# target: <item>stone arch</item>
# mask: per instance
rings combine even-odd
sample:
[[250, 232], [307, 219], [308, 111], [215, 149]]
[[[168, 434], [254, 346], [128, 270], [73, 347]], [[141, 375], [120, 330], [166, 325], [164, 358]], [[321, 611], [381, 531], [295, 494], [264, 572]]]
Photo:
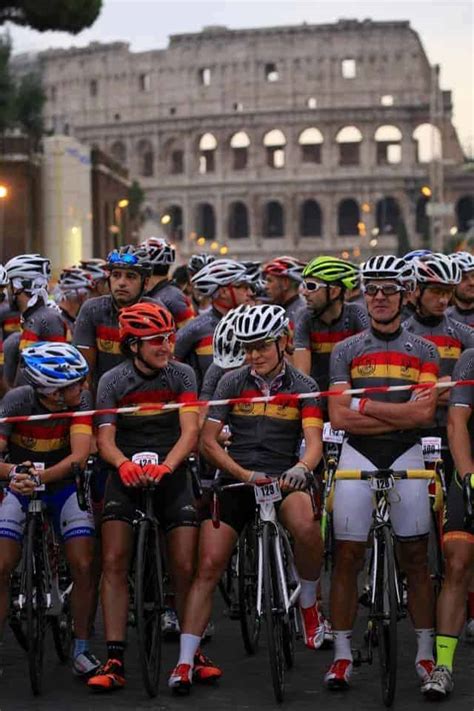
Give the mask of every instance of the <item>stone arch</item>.
[[282, 205], [279, 201], [271, 200], [264, 205], [263, 220], [263, 236], [268, 238], [277, 237], [283, 237], [285, 233], [285, 220], [284, 209]]
[[378, 127], [375, 132], [374, 137], [376, 144], [376, 159], [378, 165], [397, 164], [401, 162], [401, 151], [402, 133], [398, 127], [386, 124]]
[[214, 207], [209, 203], [206, 202], [197, 204], [196, 213], [196, 224], [198, 235], [210, 240], [214, 240], [216, 236], [216, 223]]
[[267, 165], [272, 168], [280, 169], [284, 167], [286, 158], [285, 154], [286, 138], [284, 133], [279, 129], [273, 129], [264, 134], [263, 140], [263, 144], [266, 150], [267, 161]]
[[353, 198], [348, 198], [340, 201], [338, 208], [338, 234], [341, 236], [357, 235], [359, 231], [358, 224], [360, 221], [360, 212], [358, 203]]
[[300, 211], [300, 229], [299, 231], [301, 236], [309, 236], [322, 237], [322, 212], [319, 203], [313, 199], [307, 199], [301, 204]]
[[417, 163], [428, 163], [433, 160], [442, 158], [442, 146], [441, 133], [438, 127], [429, 123], [424, 123], [417, 126], [413, 132], [412, 137], [416, 143], [417, 151]]
[[247, 205], [241, 201], [235, 201], [229, 206], [228, 229], [229, 239], [235, 239], [248, 238], [250, 233], [249, 226], [249, 219]]
[[363, 139], [361, 131], [355, 126], [351, 125], [348, 125], [341, 128], [336, 135], [335, 140], [339, 147], [339, 165], [347, 166], [358, 165], [360, 161], [360, 145]]
[[240, 131], [235, 133], [231, 136], [230, 143], [232, 154], [232, 166], [234, 170], [242, 170], [247, 167], [248, 159], [248, 150], [251, 142], [248, 134], [244, 131]]
[[120, 140], [115, 140], [111, 145], [109, 151], [112, 158], [117, 162], [125, 165], [127, 162], [127, 151], [126, 146], [124, 142]]
[[207, 132], [200, 137], [198, 146], [199, 148], [199, 174], [205, 174], [215, 172], [216, 164], [215, 157], [218, 143], [213, 133]]
[[380, 234], [396, 234], [398, 229], [401, 218], [401, 212], [399, 204], [395, 198], [388, 196], [379, 200], [376, 205], [376, 225]]
[[154, 152], [153, 147], [150, 141], [146, 139], [141, 139], [137, 145], [138, 167], [138, 174], [143, 177], [152, 177], [154, 174]]
[[314, 163], [318, 164], [321, 163], [322, 147], [324, 140], [323, 136], [320, 130], [315, 127], [310, 127], [303, 130], [300, 134], [298, 140], [300, 147], [302, 163]]
[[474, 195], [467, 195], [460, 197], [456, 204], [456, 210], [457, 226], [459, 231], [464, 233], [474, 226]]

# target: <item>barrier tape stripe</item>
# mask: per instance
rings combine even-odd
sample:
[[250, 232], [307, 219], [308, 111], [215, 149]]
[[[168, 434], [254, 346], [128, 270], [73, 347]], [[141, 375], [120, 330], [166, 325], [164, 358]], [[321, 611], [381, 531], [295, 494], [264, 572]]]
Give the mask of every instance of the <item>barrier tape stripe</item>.
[[176, 410], [185, 407], [205, 407], [238, 404], [268, 403], [273, 402], [282, 404], [294, 401], [319, 397], [332, 397], [344, 395], [354, 396], [375, 393], [395, 392], [410, 390], [418, 390], [436, 388], [443, 389], [461, 386], [474, 385], [474, 380], [466, 380], [462, 381], [446, 381], [434, 383], [420, 383], [411, 385], [389, 386], [373, 386], [355, 389], [335, 390], [295, 394], [280, 394], [247, 398], [243, 397], [218, 400], [201, 401], [199, 400], [180, 403], [171, 403], [147, 405], [142, 405], [130, 407], [99, 409], [85, 411], [67, 412], [58, 412], [47, 414], [12, 416], [0, 418], [0, 424], [15, 423], [19, 422], [92, 416], [110, 414], [132, 414], [138, 411]]

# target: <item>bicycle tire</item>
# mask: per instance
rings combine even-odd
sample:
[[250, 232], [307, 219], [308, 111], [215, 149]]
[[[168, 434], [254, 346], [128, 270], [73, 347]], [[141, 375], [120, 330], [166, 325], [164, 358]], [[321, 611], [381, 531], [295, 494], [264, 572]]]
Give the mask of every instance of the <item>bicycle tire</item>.
[[439, 521], [437, 512], [431, 510], [430, 530], [428, 540], [428, 565], [434, 593], [436, 601], [440, 593], [444, 577], [444, 563], [441, 542]]
[[[287, 669], [291, 669], [294, 665], [296, 628], [295, 619], [295, 608], [290, 608], [288, 617], [282, 610], [283, 615], [282, 622], [282, 641], [284, 658]], [[293, 556], [291, 548], [288, 551], [289, 543], [282, 538], [283, 545], [282, 550], [284, 571], [287, 578], [288, 574], [289, 566], [288, 564], [289, 556]], [[280, 600], [283, 601], [284, 599], [282, 591], [280, 591]], [[289, 588], [287, 583], [287, 589]]]
[[273, 533], [272, 524], [265, 523], [263, 527], [263, 597], [269, 661], [273, 688], [276, 701], [282, 703], [284, 694], [285, 669], [282, 634], [282, 616], [280, 606], [280, 594], [277, 579], [277, 567], [272, 543]]
[[30, 517], [27, 526], [25, 555], [26, 575], [26, 587], [25, 591], [26, 599], [26, 634], [28, 642], [27, 655], [31, 688], [35, 696], [41, 694], [42, 684], [42, 674], [44, 650], [44, 641], [46, 620], [45, 615], [45, 597], [43, 587], [43, 566], [41, 549], [42, 533], [37, 532], [37, 522], [35, 517]]
[[256, 610], [257, 600], [258, 556], [258, 542], [253, 521], [252, 522], [246, 525], [239, 539], [238, 572], [238, 601], [239, 601], [241, 634], [246, 652], [251, 655], [255, 654], [258, 648], [260, 629], [260, 618]]
[[379, 659], [381, 678], [382, 697], [384, 705], [388, 707], [393, 704], [396, 689], [397, 673], [397, 639], [398, 603], [396, 583], [397, 569], [395, 558], [392, 535], [390, 530], [385, 526], [375, 532], [378, 538], [377, 573], [375, 604], [375, 625], [377, 633], [377, 646]]
[[51, 616], [50, 621], [55, 650], [58, 658], [61, 663], [69, 662], [71, 650], [73, 633], [72, 630], [72, 618], [70, 594], [65, 592], [69, 586], [70, 582], [70, 576], [68, 567], [65, 559], [61, 559], [59, 565], [59, 588], [61, 596], [64, 596], [61, 611], [59, 615]]
[[135, 615], [138, 643], [138, 651], [143, 683], [148, 695], [153, 698], [157, 695], [162, 661], [162, 640], [161, 619], [164, 608], [163, 599], [163, 587], [161, 557], [158, 528], [147, 520], [139, 521], [137, 538], [135, 572]]

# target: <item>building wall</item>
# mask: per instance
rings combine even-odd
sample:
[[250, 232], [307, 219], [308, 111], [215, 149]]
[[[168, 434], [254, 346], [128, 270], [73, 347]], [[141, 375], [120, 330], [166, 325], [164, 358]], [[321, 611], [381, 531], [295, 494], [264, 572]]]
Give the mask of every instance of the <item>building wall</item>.
[[118, 202], [127, 198], [129, 185], [128, 174], [124, 169], [107, 155], [98, 149], [93, 149], [91, 154], [92, 162], [91, 184], [92, 188], [93, 234], [93, 256], [100, 257], [105, 255], [112, 249], [120, 244], [126, 244], [132, 239], [131, 228], [127, 207], [120, 207]]

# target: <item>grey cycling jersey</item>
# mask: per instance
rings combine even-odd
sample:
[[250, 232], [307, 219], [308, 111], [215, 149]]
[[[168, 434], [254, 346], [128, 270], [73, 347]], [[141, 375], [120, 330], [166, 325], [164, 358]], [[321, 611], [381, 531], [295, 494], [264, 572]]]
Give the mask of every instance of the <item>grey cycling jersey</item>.
[[458, 305], [454, 305], [448, 308], [447, 313], [451, 318], [473, 328], [474, 328], [474, 307], [466, 309], [459, 309]]
[[208, 311], [202, 313], [177, 332], [175, 349], [174, 353], [176, 358], [187, 363], [192, 366], [196, 374], [199, 388], [201, 387], [205, 373], [212, 362], [213, 354], [213, 337], [214, 331], [223, 315], [212, 306]]
[[152, 299], [161, 301], [166, 308], [170, 311], [173, 316], [177, 329], [180, 329], [196, 316], [190, 300], [182, 291], [168, 280], [163, 280], [147, 293], [147, 297]]
[[[455, 367], [452, 376], [453, 381], [463, 381], [474, 380], [474, 347], [463, 352]], [[450, 406], [468, 407], [472, 411], [474, 408], [474, 385], [462, 385], [452, 388], [450, 395]], [[471, 445], [471, 450], [474, 454], [474, 419], [471, 414], [469, 421], [469, 430]]]
[[205, 374], [200, 393], [200, 400], [211, 400], [212, 398], [218, 383], [223, 375], [228, 371], [215, 363], [211, 363]]

